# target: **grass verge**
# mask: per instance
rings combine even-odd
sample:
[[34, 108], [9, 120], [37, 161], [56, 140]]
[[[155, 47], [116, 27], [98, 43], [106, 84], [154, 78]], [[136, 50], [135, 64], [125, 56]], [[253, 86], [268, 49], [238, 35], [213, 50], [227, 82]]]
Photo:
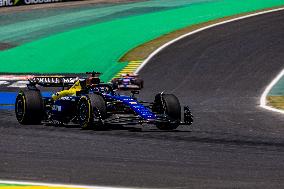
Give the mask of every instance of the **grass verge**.
[[132, 49], [122, 56], [119, 62], [120, 62], [141, 61], [146, 59], [150, 54], [163, 45], [168, 42], [188, 33], [192, 32], [201, 28], [211, 25], [226, 21], [236, 18], [248, 15], [265, 11], [267, 11], [279, 8], [283, 8], [284, 6], [276, 6], [278, 7], [269, 8], [256, 11], [247, 13], [239, 14], [233, 16], [229, 16], [222, 18], [206, 22], [199, 24], [194, 25], [177, 30], [173, 32], [171, 32], [155, 39], [147, 42]]
[[267, 102], [269, 106], [279, 109], [284, 110], [284, 96], [268, 96], [267, 98]]

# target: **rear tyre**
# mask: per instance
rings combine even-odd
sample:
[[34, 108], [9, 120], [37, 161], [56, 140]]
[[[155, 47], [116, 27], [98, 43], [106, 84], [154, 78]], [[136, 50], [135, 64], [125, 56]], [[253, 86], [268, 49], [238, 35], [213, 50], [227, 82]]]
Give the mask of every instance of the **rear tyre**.
[[144, 81], [141, 79], [136, 79], [135, 82], [135, 84], [139, 86], [139, 89], [142, 89], [144, 86]]
[[113, 84], [113, 88], [114, 90], [118, 89], [118, 84], [116, 83]]
[[119, 85], [118, 79], [113, 79], [112, 82], [112, 86], [114, 90], [117, 89], [118, 89], [118, 85]]
[[17, 95], [15, 105], [15, 111], [16, 117], [19, 123], [25, 125], [40, 124], [43, 118], [44, 112], [44, 108], [42, 96], [40, 92], [41, 91], [32, 90], [28, 90], [26, 91], [22, 91]]
[[87, 96], [82, 96], [79, 101], [78, 103], [77, 112], [78, 121], [82, 129], [99, 129], [103, 128], [103, 121], [106, 117], [107, 114], [106, 109], [106, 104], [102, 96], [95, 94], [90, 94]]
[[170, 120], [172, 122], [168, 123], [157, 123], [156, 126], [158, 129], [163, 130], [172, 130], [176, 129], [179, 125], [181, 118], [181, 108], [180, 103], [178, 99], [175, 95], [171, 94], [159, 94], [157, 95], [156, 95], [153, 108], [153, 111], [158, 113], [159, 114], [166, 114]]

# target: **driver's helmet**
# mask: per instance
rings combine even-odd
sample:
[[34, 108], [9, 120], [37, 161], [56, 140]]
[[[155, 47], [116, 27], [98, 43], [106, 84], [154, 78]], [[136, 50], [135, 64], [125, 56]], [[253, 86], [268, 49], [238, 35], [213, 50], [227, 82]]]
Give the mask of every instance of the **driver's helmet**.
[[122, 74], [120, 75], [124, 78], [128, 78], [130, 76], [127, 72], [126, 74]]

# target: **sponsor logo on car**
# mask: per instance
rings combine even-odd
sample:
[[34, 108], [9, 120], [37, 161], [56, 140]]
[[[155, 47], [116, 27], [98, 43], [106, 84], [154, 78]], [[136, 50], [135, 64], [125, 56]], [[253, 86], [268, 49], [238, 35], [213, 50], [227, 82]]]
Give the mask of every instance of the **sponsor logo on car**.
[[73, 84], [76, 80], [76, 77], [64, 77], [60, 75], [39, 76], [29, 75], [0, 75], [0, 86], [15, 88], [22, 88], [26, 87], [29, 82], [28, 80], [30, 80], [32, 82], [39, 83], [43, 83], [58, 84], [62, 82], [65, 83], [69, 84]]
[[73, 98], [69, 96], [64, 96], [66, 97], [61, 97], [60, 100], [72, 101], [76, 99], [73, 99]]
[[52, 107], [53, 112], [54, 111], [61, 111], [62, 108], [60, 107], [62, 106], [54, 105]]
[[31, 79], [32, 82], [43, 83], [60, 83], [60, 79], [59, 78], [47, 77], [35, 77]]
[[55, 76], [41, 76], [37, 77], [34, 77], [30, 79], [31, 82], [36, 83], [55, 84], [64, 83], [71, 84], [75, 83], [75, 81], [79, 78], [75, 77], [71, 77]]

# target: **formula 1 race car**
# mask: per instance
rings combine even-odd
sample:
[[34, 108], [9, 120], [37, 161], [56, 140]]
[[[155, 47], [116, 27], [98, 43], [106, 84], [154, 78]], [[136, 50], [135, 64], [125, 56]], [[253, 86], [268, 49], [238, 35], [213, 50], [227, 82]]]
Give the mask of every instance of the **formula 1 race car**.
[[128, 73], [130, 74], [122, 74], [121, 77], [117, 78], [114, 78], [111, 82], [113, 85], [113, 89], [117, 89], [126, 90], [131, 89], [129, 90], [135, 89], [140, 90], [138, 89], [142, 89], [144, 85], [144, 81], [140, 78], [139, 78], [137, 74], [132, 74]]
[[[76, 78], [58, 77], [35, 77], [29, 80], [26, 90], [20, 91], [16, 98], [15, 107], [16, 118], [20, 124], [39, 124], [44, 123], [65, 125], [71, 122], [79, 125], [83, 128], [102, 128], [108, 124], [136, 125], [137, 124], [153, 124], [162, 130], [171, 130], [175, 129], [180, 125], [191, 125], [193, 121], [191, 112], [188, 107], [184, 107], [184, 122], [181, 121], [181, 105], [176, 95], [160, 93], [156, 95], [152, 103], [137, 100], [135, 96], [139, 91], [132, 91], [132, 96], [120, 95], [114, 91], [111, 84], [103, 84], [98, 77], [99, 73], [91, 72], [91, 77], [80, 79]], [[50, 97], [42, 97], [40, 90], [37, 86], [46, 87], [63, 87], [63, 90], [54, 94]]]

